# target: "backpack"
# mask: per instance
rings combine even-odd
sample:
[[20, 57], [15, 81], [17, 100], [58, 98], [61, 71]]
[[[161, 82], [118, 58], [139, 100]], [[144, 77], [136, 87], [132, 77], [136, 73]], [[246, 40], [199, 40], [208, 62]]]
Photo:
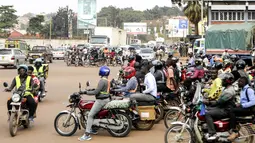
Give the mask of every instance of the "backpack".
[[250, 88], [249, 86], [246, 90], [246, 94], [245, 92], [246, 96], [247, 99], [249, 103], [250, 101], [248, 94], [248, 89]]

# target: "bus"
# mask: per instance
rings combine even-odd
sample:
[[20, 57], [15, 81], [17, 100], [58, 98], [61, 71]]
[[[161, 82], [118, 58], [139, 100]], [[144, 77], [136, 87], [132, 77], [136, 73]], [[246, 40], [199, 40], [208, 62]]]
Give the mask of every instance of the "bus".
[[29, 49], [28, 50], [28, 46], [26, 42], [27, 41], [17, 40], [6, 40], [5, 43], [5, 48], [17, 48], [21, 50], [23, 52], [25, 53], [23, 54], [27, 54]]

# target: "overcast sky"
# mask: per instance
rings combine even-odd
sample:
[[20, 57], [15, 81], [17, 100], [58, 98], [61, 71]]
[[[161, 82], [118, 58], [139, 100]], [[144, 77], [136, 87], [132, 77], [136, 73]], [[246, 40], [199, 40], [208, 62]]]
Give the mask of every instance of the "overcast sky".
[[[55, 12], [58, 10], [58, 7], [63, 7], [67, 5], [72, 9], [77, 12], [77, 6], [78, 0], [1, 0], [0, 6], [1, 5], [14, 5], [14, 6], [17, 11], [17, 15], [21, 15], [25, 14], [29, 12], [37, 14], [44, 12], [46, 13]], [[171, 6], [171, 0], [121, 0], [97, 0], [97, 11], [100, 11], [101, 8], [107, 6], [112, 5], [121, 8], [128, 7], [132, 7], [136, 10], [142, 10], [149, 9], [155, 6], [155, 5], [162, 6]]]

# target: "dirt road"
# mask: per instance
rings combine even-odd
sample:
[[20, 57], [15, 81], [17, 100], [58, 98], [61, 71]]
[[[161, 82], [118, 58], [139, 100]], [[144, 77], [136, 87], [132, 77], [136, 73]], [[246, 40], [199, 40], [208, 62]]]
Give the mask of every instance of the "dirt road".
[[[89, 80], [94, 88], [99, 80], [98, 72], [98, 68], [69, 67], [66, 66], [63, 61], [54, 61], [54, 63], [50, 64], [50, 68], [49, 77], [47, 81], [46, 86], [48, 92], [45, 101], [39, 104], [37, 112], [37, 117], [34, 124], [31, 128], [27, 129], [20, 128], [20, 129], [15, 137], [10, 137], [8, 128], [6, 103], [7, 99], [11, 96], [10, 93], [6, 93], [2, 92], [4, 89], [2, 85], [3, 82], [6, 81], [10, 84], [13, 78], [17, 75], [17, 71], [14, 69], [0, 69], [0, 89], [1, 93], [0, 100], [0, 143], [33, 143], [61, 143], [80, 142], [76, 139], [84, 133], [84, 130], [78, 130], [73, 136], [69, 137], [63, 137], [57, 134], [54, 128], [53, 123], [56, 116], [60, 111], [65, 110], [65, 103], [69, 102], [67, 100], [68, 96], [74, 92], [78, 91], [78, 83], [81, 82], [84, 86], [87, 80]], [[150, 143], [163, 143], [165, 128], [162, 121], [160, 124], [156, 124], [151, 131], [140, 131], [132, 130], [128, 137], [122, 138], [116, 138], [112, 137], [105, 130], [100, 130], [98, 135], [93, 135], [93, 139], [88, 142], [95, 143], [103, 142], [106, 143], [139, 143], [143, 142]], [[115, 67], [111, 69], [111, 77], [117, 77], [117, 73], [119, 68]], [[84, 98], [90, 99], [94, 99], [94, 97], [84, 96]]]

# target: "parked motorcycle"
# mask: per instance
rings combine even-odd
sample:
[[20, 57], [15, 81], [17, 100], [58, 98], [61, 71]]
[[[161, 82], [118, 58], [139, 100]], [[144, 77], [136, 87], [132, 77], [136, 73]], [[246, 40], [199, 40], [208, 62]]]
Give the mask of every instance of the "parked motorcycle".
[[[112, 136], [117, 137], [123, 137], [127, 136], [130, 132], [132, 127], [132, 122], [129, 116], [124, 112], [129, 109], [130, 105], [130, 101], [128, 100], [125, 100], [121, 101], [112, 101], [105, 105], [103, 109], [94, 117], [93, 125], [92, 128], [96, 130], [100, 128], [102, 128], [108, 131]], [[73, 93], [73, 94], [69, 96], [69, 100], [70, 104], [66, 107], [70, 107], [70, 110], [65, 110], [60, 112], [56, 117], [54, 123], [54, 125], [56, 132], [62, 136], [70, 136], [74, 134], [78, 128], [81, 129], [81, 125], [85, 130], [86, 128], [86, 124], [88, 117], [89, 112], [91, 109], [94, 103], [94, 101], [83, 100], [80, 94], [78, 93]], [[61, 129], [60, 126], [64, 128], [71, 128], [70, 132]], [[63, 124], [60, 122], [63, 117], [65, 119]], [[81, 84], [79, 84], [80, 92], [81, 90]], [[87, 82], [87, 87], [89, 86], [89, 82]]]
[[[16, 136], [17, 130], [18, 132], [18, 127], [23, 126], [24, 128], [28, 128], [30, 124], [29, 117], [29, 110], [27, 106], [26, 105], [26, 98], [24, 98], [24, 95], [26, 91], [25, 89], [25, 85], [23, 84], [13, 93], [12, 97], [12, 101], [11, 103], [12, 109], [8, 111], [8, 116], [10, 112], [9, 129], [10, 134], [12, 137]], [[5, 81], [3, 84], [4, 87], [8, 87], [8, 85]]]

